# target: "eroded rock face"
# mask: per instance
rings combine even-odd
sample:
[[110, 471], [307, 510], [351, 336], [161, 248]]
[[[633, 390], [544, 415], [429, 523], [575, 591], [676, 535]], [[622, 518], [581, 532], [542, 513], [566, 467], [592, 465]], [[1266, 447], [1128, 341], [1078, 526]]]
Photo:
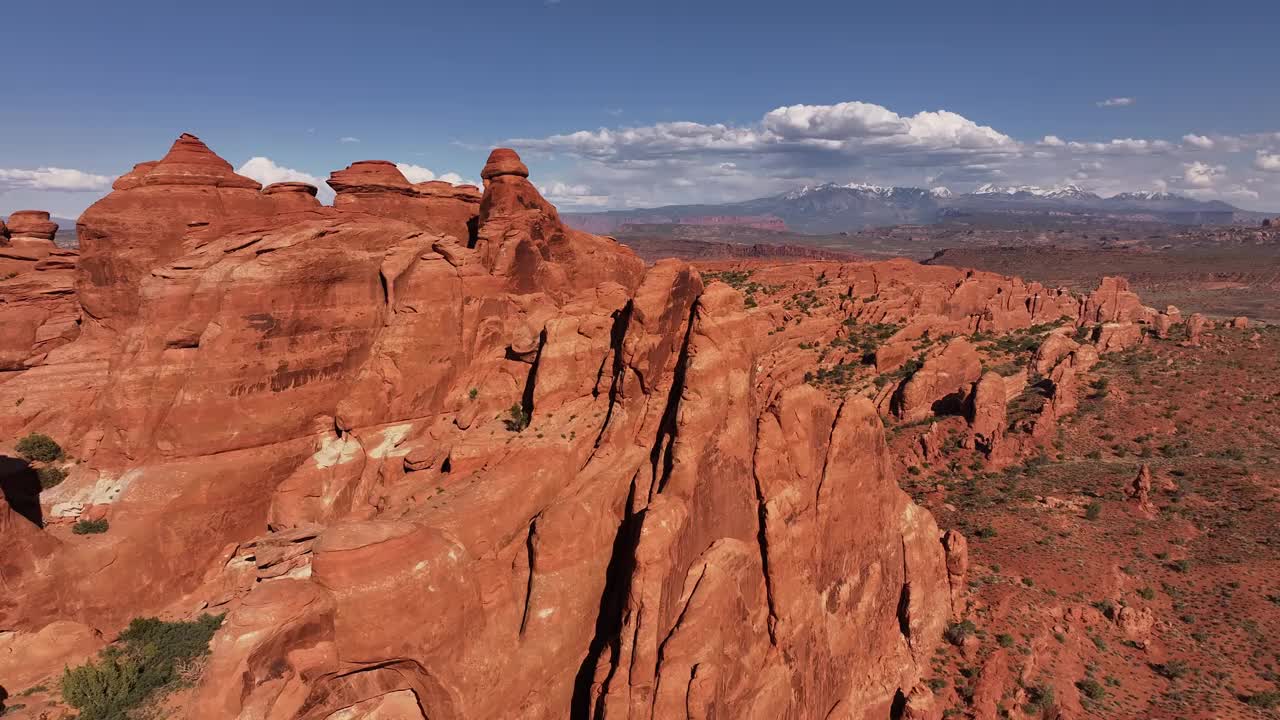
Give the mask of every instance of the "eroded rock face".
[[6, 237], [6, 232], [0, 228], [0, 314], [4, 315], [0, 327], [0, 371], [19, 370], [40, 362], [47, 353], [75, 339], [79, 334], [79, 307], [75, 297], [74, 283], [78, 252], [58, 247], [52, 242], [59, 226], [48, 220], [49, 213], [41, 211], [19, 211], [10, 216], [12, 237]]
[[472, 186], [453, 186], [442, 182], [410, 183], [392, 162], [379, 160], [355, 162], [344, 170], [333, 172], [327, 182], [336, 193], [334, 207], [341, 210], [366, 213], [402, 221], [423, 229], [451, 236], [467, 247], [474, 247], [481, 193]]
[[1083, 307], [1082, 318], [1085, 322], [1096, 323], [1110, 323], [1131, 322], [1148, 317], [1147, 309], [1143, 306], [1137, 294], [1131, 291], [1127, 279], [1119, 277], [1103, 277], [1099, 287], [1088, 298]]
[[[182, 136], [162, 162], [141, 164], [79, 220], [85, 251], [75, 288], [90, 330], [0, 385], [0, 404], [28, 397], [4, 429], [55, 433], [81, 461], [65, 481], [38, 498], [45, 528], [0, 506], [5, 554], [0, 626], [35, 634], [70, 618], [109, 638], [134, 615], [228, 612], [200, 685], [180, 715], [189, 718], [520, 717], [884, 718], [909, 695], [922, 707], [918, 684], [953, 605], [953, 574], [935, 521], [897, 488], [876, 407], [858, 392], [836, 397], [799, 382], [801, 373], [770, 371], [784, 355], [769, 340], [769, 313], [749, 310], [741, 293], [673, 260], [648, 268], [617, 242], [566, 228], [512, 151], [496, 151], [484, 170], [485, 192], [410, 185], [389, 163], [359, 163], [334, 175], [335, 208], [315, 207], [309, 186], [256, 187], [191, 136]], [[1014, 321], [992, 310], [998, 283], [982, 278], [951, 302], [943, 291], [916, 300], [956, 327]], [[925, 398], [977, 380], [962, 346], [947, 346]], [[64, 523], [84, 516], [109, 518], [110, 532], [72, 543]], [[905, 320], [916, 306], [883, 309]]]
[[970, 389], [982, 374], [982, 359], [971, 343], [962, 337], [951, 341], [938, 353], [926, 359], [922, 367], [907, 380], [899, 391], [895, 406], [895, 413], [905, 421], [916, 421], [935, 413], [957, 412], [963, 409], [964, 399], [968, 397]]
[[12, 241], [24, 238], [53, 241], [58, 229], [58, 225], [50, 219], [50, 215], [47, 211], [29, 210], [14, 211], [9, 217], [7, 223], [9, 236]]

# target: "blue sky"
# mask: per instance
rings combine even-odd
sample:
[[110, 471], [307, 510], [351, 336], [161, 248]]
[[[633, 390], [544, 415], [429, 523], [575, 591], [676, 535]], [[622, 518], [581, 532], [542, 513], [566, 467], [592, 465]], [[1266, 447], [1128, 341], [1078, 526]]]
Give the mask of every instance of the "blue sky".
[[238, 168], [254, 157], [260, 178], [319, 177], [354, 160], [376, 158], [405, 163], [418, 178], [476, 179], [489, 147], [511, 143], [524, 153], [538, 183], [559, 205], [579, 209], [742, 199], [825, 180], [949, 186], [960, 192], [980, 183], [1076, 184], [1105, 193], [1129, 189], [1163, 189], [1280, 212], [1279, 2], [917, 3], [654, 1], [642, 4], [588, 0], [460, 2], [122, 2], [23, 2], [7, 7], [0, 119], [0, 213], [34, 206], [72, 217], [106, 190], [107, 180], [143, 160], [156, 159], [183, 130], [197, 134]]

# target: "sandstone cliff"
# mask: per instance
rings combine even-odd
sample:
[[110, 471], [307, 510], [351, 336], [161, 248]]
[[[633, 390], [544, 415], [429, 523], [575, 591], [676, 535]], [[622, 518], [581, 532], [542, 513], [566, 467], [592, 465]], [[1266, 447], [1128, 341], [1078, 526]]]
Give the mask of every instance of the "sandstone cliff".
[[[706, 281], [695, 268], [670, 260], [648, 268], [623, 245], [565, 227], [513, 151], [495, 150], [483, 172], [485, 189], [408, 183], [390, 163], [362, 162], [334, 174], [335, 207], [320, 207], [308, 185], [257, 186], [188, 134], [161, 161], [140, 164], [79, 219], [81, 247], [70, 304], [43, 305], [7, 343], [0, 389], [0, 436], [15, 439], [34, 430], [57, 438], [75, 461], [65, 482], [43, 490], [26, 516], [0, 506], [5, 554], [0, 625], [28, 649], [57, 622], [75, 637], [111, 637], [133, 616], [228, 612], [203, 677], [180, 714], [193, 718], [880, 718], [900, 716], [928, 700], [918, 684], [957, 595], [937, 524], [898, 488], [873, 392], [807, 384], [784, 332], [794, 308], [757, 305], [754, 291]], [[850, 322], [902, 322], [907, 341], [931, 327], [966, 331], [1026, 325], [1075, 301], [988, 276], [888, 263], [830, 265], [831, 314], [815, 322], [833, 331]], [[903, 394], [911, 408], [931, 407], [938, 392], [965, 394], [978, 377], [968, 370]], [[770, 283], [813, 282], [817, 265], [770, 269]], [[73, 536], [67, 523], [90, 518], [110, 521], [103, 535]], [[94, 647], [88, 640], [47, 661], [52, 673]]]

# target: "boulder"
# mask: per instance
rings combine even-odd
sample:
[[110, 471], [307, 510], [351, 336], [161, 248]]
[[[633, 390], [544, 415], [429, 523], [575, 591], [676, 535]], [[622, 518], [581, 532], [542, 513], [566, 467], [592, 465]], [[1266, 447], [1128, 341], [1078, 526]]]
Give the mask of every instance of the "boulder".
[[53, 242], [58, 229], [58, 224], [50, 220], [50, 215], [47, 211], [29, 210], [21, 210], [12, 212], [7, 220], [8, 232], [11, 243], [20, 238], [29, 238]]
[[316, 199], [317, 188], [311, 184], [299, 182], [280, 182], [266, 186], [262, 191], [264, 195], [270, 196], [275, 205], [276, 212], [289, 212], [303, 210], [311, 210], [320, 207], [320, 202]]
[[1144, 337], [1143, 326], [1130, 322], [1108, 322], [1101, 325], [1096, 343], [1098, 353], [1118, 352], [1129, 349], [1143, 343]]
[[1205, 331], [1212, 329], [1213, 323], [1202, 314], [1197, 312], [1192, 314], [1187, 320], [1187, 341], [1193, 345], [1198, 345]]
[[1046, 374], [1063, 358], [1077, 349], [1081, 345], [1062, 333], [1050, 333], [1036, 350], [1032, 362], [1032, 366], [1035, 372], [1040, 375]]

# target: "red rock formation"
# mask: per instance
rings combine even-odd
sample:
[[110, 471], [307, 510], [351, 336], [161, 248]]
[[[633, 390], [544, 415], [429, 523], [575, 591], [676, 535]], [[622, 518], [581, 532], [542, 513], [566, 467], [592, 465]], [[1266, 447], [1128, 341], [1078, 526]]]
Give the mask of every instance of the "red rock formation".
[[970, 404], [970, 422], [976, 448], [991, 458], [995, 456], [1000, 448], [1006, 424], [1006, 410], [1007, 400], [1005, 379], [995, 372], [987, 371], [976, 384]]
[[1099, 328], [1096, 346], [1099, 353], [1122, 351], [1136, 346], [1142, 343], [1145, 337], [1142, 326], [1131, 322], [1122, 323], [1105, 323]]
[[1143, 463], [1137, 476], [1126, 490], [1126, 494], [1133, 502], [1138, 512], [1147, 517], [1154, 517], [1158, 511], [1150, 497], [1150, 493], [1152, 486], [1151, 473], [1148, 465]]
[[1049, 334], [1037, 349], [1033, 359], [1033, 368], [1036, 373], [1042, 375], [1047, 373], [1065, 357], [1076, 350], [1080, 345], [1063, 333], [1055, 332]]
[[263, 194], [271, 197], [274, 203], [276, 212], [286, 212], [315, 209], [321, 206], [316, 198], [317, 188], [309, 184], [300, 182], [280, 182], [269, 185], [262, 190]]
[[114, 192], [90, 206], [76, 223], [81, 255], [78, 271], [77, 293], [86, 314], [86, 329], [92, 336], [122, 333], [136, 318], [140, 304], [138, 289], [147, 272], [185, 253], [183, 242], [188, 230], [212, 227], [232, 218], [264, 217], [273, 213], [273, 203], [259, 193], [259, 183], [234, 173], [230, 164], [210, 151], [198, 138], [184, 133], [161, 161], [140, 164], [113, 184]]
[[971, 387], [981, 376], [982, 359], [969, 341], [961, 337], [949, 342], [940, 352], [927, 358], [921, 368], [904, 381], [897, 394], [894, 407], [895, 413], [905, 421], [911, 422], [922, 419], [939, 410], [936, 406], [940, 404], [951, 404], [954, 410], [961, 409]]
[[474, 245], [475, 227], [481, 196], [473, 186], [454, 186], [436, 181], [412, 185], [392, 162], [379, 160], [355, 162], [346, 169], [332, 173], [328, 183], [336, 192], [334, 207], [341, 210], [362, 212], [402, 221], [423, 229], [451, 236], [468, 247]]
[[950, 529], [942, 537], [942, 542], [945, 550], [947, 574], [951, 595], [952, 617], [957, 620], [964, 616], [965, 606], [965, 600], [968, 591], [967, 582], [967, 576], [969, 564], [967, 538], [957, 530]]
[[[493, 153], [473, 235], [454, 235], [466, 198], [449, 196], [437, 215], [423, 195], [447, 191], [398, 183], [385, 163], [359, 163], [335, 175], [336, 207], [308, 209], [305, 188], [258, 189], [188, 135], [163, 160], [139, 166], [79, 220], [86, 251], [77, 285], [83, 314], [94, 329], [0, 384], [0, 406], [20, 408], [5, 430], [48, 430], [81, 460], [67, 480], [39, 496], [47, 527], [1, 514], [4, 555], [0, 626], [37, 634], [71, 617], [108, 637], [135, 615], [229, 610], [204, 676], [180, 717], [329, 718], [335, 713], [402, 718], [525, 717], [886, 717], [908, 697], [922, 709], [919, 683], [952, 606], [949, 567], [937, 525], [895, 483], [880, 419], [870, 401], [853, 391], [835, 398], [779, 371], [767, 310], [748, 311], [741, 293], [673, 260], [648, 268], [617, 242], [565, 228], [513, 152]], [[914, 402], [974, 381], [964, 347], [954, 340], [911, 395]], [[942, 292], [923, 301], [958, 325], [1015, 321], [987, 312], [1003, 300], [979, 294], [948, 310]], [[106, 516], [109, 533], [73, 540], [62, 520]], [[887, 269], [885, 298], [916, 285]], [[838, 283], [865, 284], [866, 267], [849, 266]], [[866, 311], [907, 318], [910, 304]]]
[[1127, 279], [1119, 277], [1104, 277], [1098, 289], [1091, 294], [1084, 304], [1081, 317], [1082, 322], [1098, 323], [1130, 322], [1145, 318], [1147, 314], [1138, 296], [1131, 291]]
[[50, 220], [50, 215], [47, 211], [27, 210], [13, 212], [8, 219], [8, 233], [13, 241], [24, 237], [45, 240], [52, 242], [56, 235], [59, 226]]
[[1207, 330], [1211, 330], [1213, 326], [1212, 322], [1200, 313], [1193, 313], [1187, 320], [1187, 341], [1194, 346], [1199, 344], [1203, 333]]
[[13, 237], [0, 246], [0, 311], [5, 319], [0, 325], [0, 371], [21, 369], [39, 362], [47, 353], [77, 337], [79, 333], [79, 309], [74, 296], [74, 272], [78, 256], [76, 251], [56, 247], [52, 241], [58, 226], [48, 220], [47, 212], [23, 211], [10, 217], [15, 220]]

